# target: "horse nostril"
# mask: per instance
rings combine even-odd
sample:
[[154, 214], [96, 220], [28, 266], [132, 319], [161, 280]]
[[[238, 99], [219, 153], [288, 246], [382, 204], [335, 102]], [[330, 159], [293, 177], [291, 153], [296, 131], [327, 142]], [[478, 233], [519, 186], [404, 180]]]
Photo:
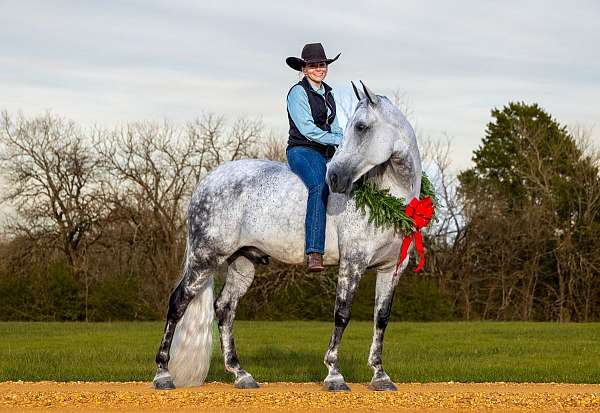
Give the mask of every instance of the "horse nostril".
[[338, 178], [337, 174], [335, 173], [331, 173], [329, 177], [330, 185], [333, 189], [334, 188], [337, 186]]

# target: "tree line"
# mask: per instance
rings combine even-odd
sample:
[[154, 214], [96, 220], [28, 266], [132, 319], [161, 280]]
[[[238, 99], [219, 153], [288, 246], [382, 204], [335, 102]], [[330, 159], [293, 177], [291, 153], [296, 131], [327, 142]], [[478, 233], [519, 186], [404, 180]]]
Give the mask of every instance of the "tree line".
[[[52, 113], [30, 117], [3, 112], [0, 117], [0, 171], [7, 185], [1, 199], [16, 211], [4, 224], [0, 248], [0, 320], [150, 320], [163, 318], [170, 292], [178, 278], [185, 247], [185, 209], [196, 183], [207, 173], [225, 161], [254, 157], [285, 161], [285, 140], [268, 131], [259, 119], [241, 118], [234, 120], [208, 113], [184, 125], [154, 122], [131, 123], [116, 129], [85, 128]], [[536, 104], [512, 103], [494, 111], [480, 146], [474, 151], [472, 168], [454, 174], [450, 160], [451, 142], [421, 142], [424, 161], [437, 172], [436, 186], [440, 202], [439, 220], [425, 234], [428, 264], [424, 273], [402, 275], [393, 309], [395, 319], [412, 320], [474, 319], [587, 321], [600, 319], [599, 242], [596, 237], [600, 224], [600, 189], [598, 154], [582, 131], [569, 131]], [[276, 263], [258, 268], [255, 282], [240, 304], [239, 319], [331, 319], [335, 295], [336, 268], [320, 273], [306, 273], [302, 267]], [[353, 318], [372, 319], [374, 274], [368, 273], [363, 279], [353, 310]], [[217, 289], [223, 281], [224, 268], [216, 276]]]

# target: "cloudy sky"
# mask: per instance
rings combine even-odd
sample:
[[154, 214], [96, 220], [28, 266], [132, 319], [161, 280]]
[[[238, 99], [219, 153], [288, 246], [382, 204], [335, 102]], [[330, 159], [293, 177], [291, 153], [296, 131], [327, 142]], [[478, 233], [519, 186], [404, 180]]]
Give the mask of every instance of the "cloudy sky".
[[234, 116], [261, 116], [268, 127], [287, 134], [285, 94], [298, 77], [284, 63], [286, 56], [299, 56], [304, 43], [322, 42], [329, 57], [341, 52], [341, 58], [331, 66], [327, 80], [340, 94], [349, 93], [349, 80], [361, 79], [378, 94], [402, 93], [412, 112], [411, 117], [420, 135], [438, 139], [448, 134], [453, 140], [452, 160], [457, 168], [469, 167], [472, 152], [479, 144], [492, 109], [513, 101], [537, 102], [562, 123], [594, 128], [595, 142], [600, 143], [600, 2], [594, 1], [381, 1], [226, 1], [48, 1], [0, 0], [0, 108], [31, 115], [50, 110], [86, 125], [98, 124], [110, 127], [127, 121], [168, 119], [178, 122], [192, 120], [204, 110]]

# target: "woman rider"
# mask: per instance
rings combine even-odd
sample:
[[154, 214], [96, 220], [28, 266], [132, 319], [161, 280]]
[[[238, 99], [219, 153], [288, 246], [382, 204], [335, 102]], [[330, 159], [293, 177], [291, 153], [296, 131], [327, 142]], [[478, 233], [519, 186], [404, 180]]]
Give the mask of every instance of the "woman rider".
[[330, 86], [323, 82], [328, 70], [328, 65], [338, 59], [339, 55], [332, 59], [328, 59], [320, 42], [304, 45], [300, 58], [288, 57], [285, 62], [293, 69], [303, 73], [302, 79], [289, 90], [287, 97], [287, 108], [289, 124], [289, 138], [286, 153], [290, 169], [299, 176], [308, 189], [308, 197], [305, 221], [305, 252], [307, 256], [307, 264], [310, 271], [316, 272], [324, 269], [322, 256], [324, 252], [326, 217], [326, 208], [329, 190], [325, 181], [327, 161], [332, 157], [343, 136], [336, 114], [336, 107]]

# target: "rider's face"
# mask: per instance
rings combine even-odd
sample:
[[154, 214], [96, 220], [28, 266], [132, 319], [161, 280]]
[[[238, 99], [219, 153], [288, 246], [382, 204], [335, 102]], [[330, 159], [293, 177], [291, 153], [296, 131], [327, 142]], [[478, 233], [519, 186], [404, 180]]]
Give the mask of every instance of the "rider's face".
[[327, 64], [323, 62], [324, 63], [319, 63], [307, 64], [303, 69], [305, 75], [311, 80], [316, 83], [321, 83], [325, 78], [327, 74], [328, 69]]

